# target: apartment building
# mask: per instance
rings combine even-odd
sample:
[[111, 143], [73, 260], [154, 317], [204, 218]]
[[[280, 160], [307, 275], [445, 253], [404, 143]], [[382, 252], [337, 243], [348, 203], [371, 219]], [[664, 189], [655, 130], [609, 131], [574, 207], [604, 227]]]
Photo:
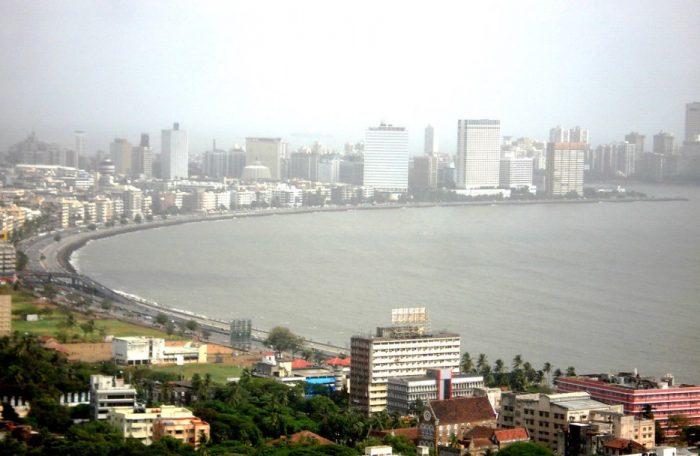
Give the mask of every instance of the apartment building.
[[432, 369], [424, 376], [400, 377], [393, 377], [388, 379], [387, 394], [387, 411], [391, 413], [396, 412], [404, 416], [409, 414], [412, 405], [420, 401], [423, 405], [432, 400], [442, 400], [457, 397], [465, 397], [474, 396], [476, 389], [484, 388], [484, 380], [482, 376], [474, 376], [463, 374], [453, 374], [451, 369]]
[[129, 384], [125, 384], [123, 378], [119, 378], [111, 376], [97, 375], [90, 375], [90, 400], [91, 416], [92, 420], [107, 419], [110, 408], [119, 407], [133, 408], [136, 402], [136, 389]]
[[125, 438], [133, 438], [146, 445], [150, 445], [156, 439], [170, 434], [177, 439], [196, 446], [200, 443], [199, 436], [199, 431], [203, 431], [208, 439], [209, 433], [209, 425], [195, 417], [189, 409], [170, 405], [165, 405], [158, 407], [150, 408], [116, 407], [110, 409], [107, 418], [111, 425], [118, 429]]

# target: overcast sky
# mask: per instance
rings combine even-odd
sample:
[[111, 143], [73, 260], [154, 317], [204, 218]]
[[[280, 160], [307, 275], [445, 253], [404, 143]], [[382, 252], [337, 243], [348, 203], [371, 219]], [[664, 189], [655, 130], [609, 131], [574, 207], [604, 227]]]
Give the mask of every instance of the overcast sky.
[[622, 140], [627, 131], [638, 130], [649, 137], [663, 128], [682, 140], [685, 103], [700, 100], [700, 1], [696, 0], [452, 2], [318, 1], [241, 2], [159, 1], [0, 0], [0, 149], [17, 142], [33, 129], [42, 139], [72, 147], [74, 129], [87, 131], [89, 152], [105, 148], [116, 135], [137, 143], [141, 131], [151, 133], [152, 143], [159, 150], [160, 130], [177, 121], [190, 133], [191, 153], [201, 153], [215, 137], [219, 146], [227, 148], [249, 136], [281, 136], [295, 146], [318, 140], [333, 145], [363, 140], [363, 129], [384, 120], [409, 127], [412, 154], [422, 152], [423, 127], [430, 122], [439, 130], [441, 150], [455, 151], [457, 118], [500, 118], [503, 135], [547, 137], [549, 128], [556, 125], [589, 127], [592, 144]]

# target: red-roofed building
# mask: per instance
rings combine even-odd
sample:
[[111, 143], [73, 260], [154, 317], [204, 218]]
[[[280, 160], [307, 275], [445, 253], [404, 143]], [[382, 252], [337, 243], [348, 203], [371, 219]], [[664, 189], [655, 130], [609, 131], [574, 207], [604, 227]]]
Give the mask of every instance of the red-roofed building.
[[56, 351], [65, 354], [67, 357], [70, 353], [70, 351], [57, 341], [57, 340], [50, 336], [40, 336], [39, 339], [41, 346], [46, 349]]
[[643, 453], [647, 451], [643, 445], [633, 440], [618, 438], [610, 440], [603, 445], [603, 454], [606, 456], [616, 456]]
[[513, 443], [529, 441], [530, 437], [526, 429], [522, 427], [510, 429], [495, 429], [490, 427], [480, 426], [476, 426], [464, 434], [463, 438], [460, 442], [461, 446], [473, 456], [482, 456], [489, 452], [495, 452], [504, 448]]
[[350, 367], [351, 363], [351, 358], [349, 357], [344, 358], [334, 357], [336, 358], [332, 358], [325, 361], [325, 364], [335, 367]]
[[437, 450], [438, 445], [450, 445], [453, 435], [460, 439], [464, 434], [475, 426], [496, 427], [496, 413], [487, 397], [462, 397], [438, 401], [430, 401], [419, 420], [420, 440], [420, 445], [432, 447]]
[[291, 365], [292, 369], [305, 369], [313, 365], [309, 362], [303, 359], [293, 359]]
[[383, 430], [376, 430], [370, 432], [370, 436], [377, 437], [381, 439], [387, 436], [402, 436], [406, 438], [416, 444], [418, 444], [420, 440], [420, 435], [418, 427], [413, 427], [409, 428], [402, 428]]

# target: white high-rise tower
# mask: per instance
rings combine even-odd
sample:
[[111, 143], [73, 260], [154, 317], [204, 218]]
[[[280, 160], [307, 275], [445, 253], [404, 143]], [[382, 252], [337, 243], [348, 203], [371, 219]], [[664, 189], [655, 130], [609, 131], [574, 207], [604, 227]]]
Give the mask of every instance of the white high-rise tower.
[[457, 188], [495, 188], [499, 186], [499, 179], [501, 146], [500, 120], [495, 120], [483, 119], [479, 120], [458, 120], [457, 173]]
[[161, 154], [162, 178], [166, 180], [180, 178], [184, 179], [188, 178], [188, 139], [187, 132], [179, 129], [179, 123], [174, 123], [172, 130], [162, 130]]
[[398, 127], [383, 123], [378, 127], [371, 127], [366, 130], [365, 135], [364, 158], [364, 185], [373, 187], [380, 192], [406, 192], [408, 188], [408, 167], [409, 163], [408, 150], [408, 133], [405, 127]]

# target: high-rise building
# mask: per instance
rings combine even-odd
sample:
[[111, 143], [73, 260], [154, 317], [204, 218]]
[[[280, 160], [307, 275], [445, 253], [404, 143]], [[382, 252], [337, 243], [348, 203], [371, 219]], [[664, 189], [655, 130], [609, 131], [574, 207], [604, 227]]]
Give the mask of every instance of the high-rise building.
[[439, 147], [438, 144], [438, 137], [437, 133], [432, 125], [428, 125], [425, 129], [424, 148], [424, 153], [427, 155], [437, 155]]
[[575, 143], [589, 143], [589, 136], [588, 129], [584, 129], [579, 126], [575, 126], [574, 128], [570, 129], [569, 136], [570, 142]]
[[364, 165], [364, 185], [369, 186], [380, 192], [406, 192], [408, 188], [408, 166], [409, 162], [408, 151], [408, 133], [405, 127], [400, 127], [382, 123], [377, 127], [370, 127], [365, 132]]
[[253, 165], [257, 163], [266, 167], [270, 170], [270, 175], [273, 180], [278, 180], [282, 179], [283, 172], [282, 167], [282, 160], [286, 153], [286, 143], [279, 138], [250, 137], [246, 139], [246, 161], [248, 165]]
[[685, 141], [691, 142], [698, 141], [698, 137], [700, 134], [700, 102], [694, 102], [686, 104], [685, 129]]
[[638, 157], [645, 152], [645, 135], [640, 134], [636, 132], [631, 132], [625, 136], [625, 141], [635, 145], [635, 150]]
[[547, 151], [547, 173], [546, 190], [548, 196], [565, 196], [573, 192], [582, 197], [583, 194], [584, 155], [588, 145], [584, 143], [549, 143]]
[[674, 143], [674, 137], [672, 133], [661, 131], [657, 134], [653, 136], [653, 152], [664, 155], [673, 155]]
[[132, 166], [132, 146], [126, 139], [120, 138], [116, 138], [110, 145], [110, 155], [115, 168], [115, 172], [122, 175], [131, 174]]
[[533, 186], [533, 158], [510, 158], [500, 160], [500, 187], [505, 189], [516, 188], [528, 188]]
[[636, 164], [637, 159], [636, 146], [635, 144], [626, 141], [617, 145], [617, 158], [616, 169], [620, 177], [629, 177], [635, 174]]
[[79, 168], [80, 157], [85, 157], [86, 151], [86, 136], [84, 131], [78, 130], [74, 132], [75, 136], [75, 150], [72, 159], [69, 163], [65, 164], [72, 167]]
[[139, 145], [132, 149], [132, 175], [137, 176], [142, 176], [146, 178], [151, 178], [153, 175], [153, 153], [150, 144], [149, 134], [142, 132]]
[[214, 139], [212, 150], [205, 151], [203, 158], [203, 171], [205, 175], [211, 178], [220, 178], [228, 176], [228, 152], [224, 150], [216, 148], [216, 142]]
[[431, 190], [437, 188], [438, 170], [438, 155], [424, 155], [414, 157], [410, 184], [412, 189], [419, 191]]
[[460, 351], [460, 336], [452, 333], [431, 333], [428, 329], [425, 308], [393, 309], [392, 314], [393, 327], [378, 327], [375, 336], [355, 336], [351, 338], [351, 385], [350, 402], [352, 406], [363, 413], [370, 414], [383, 411], [387, 409], [388, 379], [394, 377], [421, 376], [426, 375], [428, 369], [448, 369], [455, 373], [459, 373]]
[[479, 120], [458, 120], [457, 177], [457, 188], [495, 188], [499, 186], [499, 178], [501, 147], [500, 120], [493, 120], [483, 119]]
[[550, 128], [549, 142], [556, 143], [566, 143], [570, 142], [570, 130], [564, 129], [561, 126], [557, 126], [551, 129]]
[[312, 181], [318, 181], [319, 161], [319, 155], [306, 149], [307, 150], [298, 151], [291, 154], [289, 177]]
[[179, 123], [174, 123], [172, 130], [162, 130], [161, 151], [161, 178], [167, 180], [180, 179], [184, 179], [188, 178], [189, 151], [187, 132], [179, 129]]

